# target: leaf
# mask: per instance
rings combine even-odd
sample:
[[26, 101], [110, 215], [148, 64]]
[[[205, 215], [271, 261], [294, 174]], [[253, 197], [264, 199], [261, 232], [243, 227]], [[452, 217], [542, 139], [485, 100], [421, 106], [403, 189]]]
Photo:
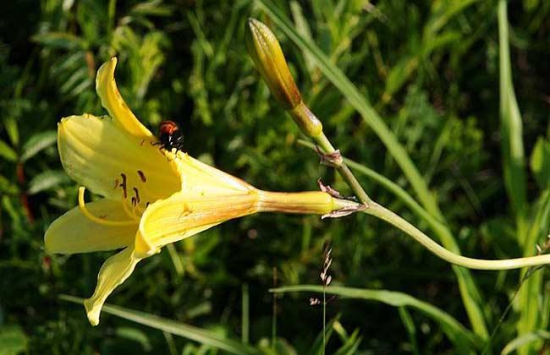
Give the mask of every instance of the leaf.
[[[517, 238], [519, 245], [523, 247], [523, 256], [532, 255], [534, 246], [528, 243], [533, 235], [527, 232], [531, 224], [527, 217], [527, 182], [523, 141], [523, 124], [513, 86], [509, 44], [507, 8], [508, 4], [507, 0], [498, 0], [498, 17], [500, 81], [500, 130], [502, 138], [501, 143], [503, 158], [504, 181], [508, 197], [515, 216], [517, 231]], [[518, 303], [520, 312], [517, 327], [518, 337], [534, 331], [540, 322], [540, 310], [537, 300], [532, 296], [537, 294], [542, 286], [542, 278], [538, 274], [529, 278], [522, 287], [519, 293]], [[519, 354], [529, 354], [535, 352], [535, 344], [528, 344]]]
[[360, 344], [362, 339], [359, 335], [359, 331], [357, 328], [344, 342], [344, 344], [333, 354], [336, 355], [350, 355], [357, 354], [357, 350]]
[[298, 285], [271, 289], [270, 292], [282, 293], [293, 292], [312, 292], [332, 294], [344, 297], [381, 302], [396, 307], [410, 307], [419, 311], [440, 324], [441, 328], [456, 347], [457, 353], [466, 354], [471, 354], [482, 344], [479, 338], [467, 329], [454, 318], [442, 310], [425, 302], [419, 300], [409, 295], [403, 293], [384, 290], [374, 290], [333, 286], [326, 288], [316, 285]]
[[269, 341], [266, 339], [262, 339], [259, 343], [259, 347], [263, 355], [298, 355], [297, 351], [284, 339], [280, 338], [276, 338], [273, 345], [272, 342], [274, 341]]
[[48, 32], [50, 33], [38, 34], [31, 37], [32, 41], [43, 45], [47, 47], [59, 48], [64, 49], [85, 48], [85, 42], [81, 38], [71, 34], [62, 32]]
[[139, 343], [144, 351], [148, 352], [152, 351], [153, 347], [147, 335], [144, 331], [135, 328], [127, 327], [120, 327], [116, 329], [116, 335], [120, 337]]
[[171, 16], [175, 9], [173, 6], [165, 5], [161, 5], [161, 1], [152, 1], [148, 2], [143, 2], [136, 5], [132, 8], [130, 12], [130, 16]]
[[[326, 329], [321, 329], [321, 331], [314, 341], [310, 346], [310, 350], [309, 354], [315, 355], [322, 354], [325, 347], [324, 341], [329, 344], [331, 338], [334, 333], [334, 324], [339, 322], [339, 316], [326, 323]], [[323, 332], [325, 333], [323, 338]]]
[[539, 4], [539, 0], [525, 0], [523, 1], [523, 5], [524, 9], [528, 12], [532, 12], [534, 10], [538, 9]]
[[11, 141], [14, 146], [18, 146], [19, 142], [19, 132], [16, 120], [12, 118], [6, 118], [5, 123], [6, 130]]
[[412, 72], [417, 68], [418, 62], [416, 58], [404, 57], [394, 66], [390, 70], [387, 78], [385, 91], [384, 96], [384, 100], [390, 99], [393, 94], [400, 89], [409, 78]]
[[90, 79], [88, 75], [88, 67], [80, 67], [74, 71], [71, 75], [67, 77], [59, 88], [60, 92], [66, 95], [76, 96], [76, 93], [74, 93], [74, 89], [79, 86], [84, 82], [90, 82]]
[[17, 185], [9, 180], [4, 176], [0, 175], [0, 192], [7, 194], [12, 194], [14, 195], [18, 193], [19, 189]]
[[[530, 220], [530, 225], [529, 232], [526, 239], [526, 245], [533, 246], [537, 245], [540, 243], [544, 244], [547, 238], [550, 225], [550, 189], [547, 189], [541, 194], [532, 208], [532, 217]], [[525, 303], [523, 308], [528, 308], [527, 305], [536, 309], [540, 309], [540, 305], [531, 298], [526, 298], [524, 301]], [[527, 281], [526, 286], [529, 286], [532, 278]], [[530, 251], [526, 256], [531, 256], [534, 251]], [[539, 285], [540, 288], [545, 286]]]
[[4, 326], [0, 328], [0, 355], [16, 355], [28, 351], [28, 340], [26, 335], [23, 331], [19, 326]]
[[462, 13], [464, 9], [477, 2], [477, 0], [463, 0], [459, 1], [433, 2], [432, 5], [432, 13], [434, 13], [433, 17], [429, 21], [428, 25], [426, 25], [426, 31], [432, 33], [436, 33], [448, 23], [453, 17]]
[[550, 142], [545, 140], [543, 137], [539, 137], [532, 152], [530, 160], [530, 166], [534, 176], [535, 180], [542, 191], [550, 186]]
[[[507, 18], [507, 2], [504, 0], [500, 0], [498, 7], [499, 43], [500, 73], [500, 118], [502, 141], [501, 141], [504, 164], [504, 179], [507, 192], [515, 213], [519, 215], [525, 213], [525, 209], [527, 201], [526, 182], [523, 139], [522, 134], [522, 121], [513, 85], [510, 58], [508, 31], [509, 24]], [[523, 244], [522, 239], [519, 243]]]
[[546, 341], [550, 340], [550, 332], [542, 330], [539, 331], [528, 333], [516, 338], [507, 344], [502, 351], [500, 355], [506, 355], [511, 353], [517, 350], [523, 346], [532, 343], [536, 341], [546, 340]]
[[46, 171], [41, 173], [37, 175], [30, 181], [28, 190], [28, 194], [32, 195], [52, 188], [61, 184], [69, 182], [70, 178], [61, 169], [56, 171]]
[[17, 161], [17, 153], [7, 144], [4, 141], [0, 140], [0, 156], [4, 158], [9, 161], [13, 162]]
[[21, 161], [24, 162], [32, 157], [38, 153], [42, 150], [52, 145], [56, 142], [57, 138], [57, 131], [47, 131], [33, 135], [24, 145], [22, 150]]
[[[311, 31], [302, 11], [301, 5], [297, 1], [293, 1], [290, 3], [290, 7], [296, 27], [296, 31], [303, 37], [310, 41], [312, 40]], [[310, 53], [306, 51], [302, 51], [304, 56], [305, 63], [308, 71], [311, 75], [314, 71], [316, 67], [315, 62]]]
[[[227, 352], [237, 354], [260, 354], [261, 352], [254, 348], [237, 341], [229, 339], [214, 332], [208, 330], [177, 322], [149, 314], [117, 306], [105, 305], [101, 311], [147, 326], [151, 328], [190, 339], [199, 343], [214, 347]], [[75, 303], [82, 304], [83, 299], [76, 297], [64, 295], [59, 297], [63, 300]]]
[[412, 318], [412, 317], [406, 307], [399, 307], [399, 313], [402, 321], [409, 336], [410, 341], [413, 349], [413, 354], [420, 354], [416, 337], [417, 332], [416, 327]]
[[422, 50], [422, 54], [426, 56], [430, 55], [435, 50], [448, 45], [452, 44], [461, 40], [461, 34], [457, 32], [452, 32], [450, 31], [437, 36], [436, 36], [423, 46]]

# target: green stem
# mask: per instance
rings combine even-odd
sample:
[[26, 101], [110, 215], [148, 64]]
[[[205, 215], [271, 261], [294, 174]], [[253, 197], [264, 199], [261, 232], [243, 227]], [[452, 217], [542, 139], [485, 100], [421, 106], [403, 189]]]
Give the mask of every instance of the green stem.
[[[274, 351], [276, 349], [277, 327], [277, 296], [274, 292], [273, 294], [273, 298], [272, 300], [273, 304], [272, 313], [273, 311], [272, 320], [272, 336], [271, 347]], [[273, 283], [274, 287], [278, 287], [277, 280], [277, 269], [275, 266], [273, 269]]]
[[[368, 206], [373, 202], [372, 200], [365, 191], [342, 158], [330, 163], [334, 163], [334, 167], [340, 174], [348, 184], [353, 191], [357, 198], [364, 204]], [[325, 154], [331, 154], [336, 152], [336, 150], [323, 132], [317, 136], [313, 138], [317, 144]]]
[[326, 287], [327, 286], [323, 285], [323, 350], [322, 354], [324, 355], [326, 351]]
[[469, 258], [452, 252], [442, 247], [417, 228], [395, 213], [376, 203], [372, 202], [367, 209], [363, 210], [362, 212], [376, 217], [389, 223], [403, 231], [425, 247], [434, 254], [448, 262], [456, 265], [472, 269], [487, 270], [503, 270], [516, 269], [547, 264], [550, 264], [550, 254], [529, 257], [499, 260], [492, 260]]

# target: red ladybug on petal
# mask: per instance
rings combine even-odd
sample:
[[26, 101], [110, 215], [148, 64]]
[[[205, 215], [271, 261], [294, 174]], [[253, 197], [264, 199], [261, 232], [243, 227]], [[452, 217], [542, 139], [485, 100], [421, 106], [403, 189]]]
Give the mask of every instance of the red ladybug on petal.
[[161, 122], [159, 126], [159, 130], [158, 135], [159, 142], [155, 143], [155, 145], [159, 145], [163, 148], [169, 151], [176, 149], [176, 151], [183, 151], [183, 145], [184, 137], [181, 131], [175, 122], [167, 120]]

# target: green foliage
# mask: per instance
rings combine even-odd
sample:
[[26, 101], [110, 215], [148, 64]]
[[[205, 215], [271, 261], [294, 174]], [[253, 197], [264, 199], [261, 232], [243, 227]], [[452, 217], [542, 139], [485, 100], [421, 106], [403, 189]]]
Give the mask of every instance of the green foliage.
[[[244, 25], [248, 16], [260, 19], [276, 32], [305, 101], [323, 122], [326, 133], [347, 158], [369, 195], [422, 229], [450, 249], [479, 258], [508, 258], [536, 254], [536, 245], [544, 246], [550, 227], [550, 130], [547, 93], [549, 1], [425, 1], [421, 2], [340, 0], [300, 1], [265, 0], [255, 1], [26, 0], [13, 3], [0, 17], [0, 354], [34, 353], [77, 354], [134, 352], [182, 354], [213, 353], [318, 354], [323, 350], [322, 309], [307, 302], [323, 287], [306, 288], [308, 293], [269, 294], [270, 288], [319, 282], [324, 240], [331, 239], [334, 285], [326, 291], [338, 297], [327, 304], [327, 353], [500, 353], [534, 354], [548, 347], [549, 283], [543, 269], [533, 273], [513, 299], [525, 272], [472, 272], [447, 265], [388, 225], [362, 214], [323, 222], [314, 216], [260, 215], [232, 221], [177, 244], [145, 262], [108, 301], [125, 307], [109, 307], [100, 327], [89, 327], [82, 308], [59, 298], [62, 293], [83, 297], [91, 295], [105, 253], [71, 256], [49, 256], [43, 250], [43, 232], [55, 218], [76, 205], [76, 186], [62, 170], [55, 144], [55, 128], [61, 117], [80, 113], [105, 114], [94, 89], [95, 70], [112, 56], [118, 56], [117, 79], [121, 93], [136, 115], [154, 132], [161, 119], [173, 119], [183, 127], [187, 152], [263, 189], [286, 191], [313, 190], [319, 177], [346, 195], [351, 192], [331, 169], [320, 166], [316, 154], [300, 144], [301, 133], [272, 97], [248, 58], [244, 42]], [[388, 304], [398, 308], [399, 312], [388, 312]]]
[[550, 185], [550, 144], [547, 140], [542, 137], [539, 137], [536, 143], [531, 156], [531, 169], [533, 173], [535, 179], [538, 185], [542, 189], [547, 189]]
[[28, 350], [28, 341], [27, 337], [23, 331], [19, 327], [15, 326], [4, 326], [0, 328], [0, 354], [5, 355], [15, 355]]

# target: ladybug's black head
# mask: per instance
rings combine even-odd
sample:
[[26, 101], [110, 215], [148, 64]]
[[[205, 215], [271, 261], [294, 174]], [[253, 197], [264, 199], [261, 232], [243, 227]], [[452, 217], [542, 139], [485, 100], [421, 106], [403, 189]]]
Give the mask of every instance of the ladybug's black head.
[[171, 121], [164, 121], [160, 123], [158, 135], [159, 143], [164, 149], [170, 151], [175, 148], [177, 152], [177, 150], [183, 150], [183, 143], [184, 139], [183, 135], [181, 131], [175, 122]]

